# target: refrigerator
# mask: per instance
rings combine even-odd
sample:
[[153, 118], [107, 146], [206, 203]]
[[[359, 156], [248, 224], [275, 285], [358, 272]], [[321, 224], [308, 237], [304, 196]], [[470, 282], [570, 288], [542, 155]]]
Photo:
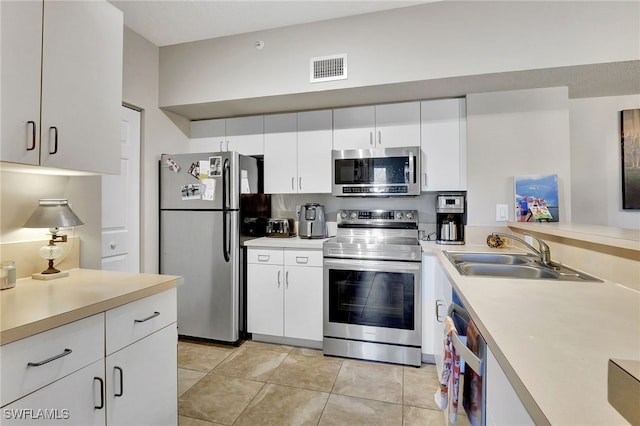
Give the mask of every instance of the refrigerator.
[[239, 339], [242, 301], [240, 275], [240, 203], [241, 193], [257, 193], [259, 181], [257, 159], [232, 152], [211, 152], [213, 153], [163, 154], [160, 163], [160, 273], [183, 276], [185, 281], [177, 288], [177, 320], [178, 334], [183, 337], [228, 343], [237, 343]]

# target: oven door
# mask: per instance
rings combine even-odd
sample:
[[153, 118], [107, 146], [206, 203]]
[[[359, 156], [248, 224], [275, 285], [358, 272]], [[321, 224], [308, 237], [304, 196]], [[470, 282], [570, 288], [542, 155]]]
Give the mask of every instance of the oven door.
[[324, 337], [421, 347], [421, 262], [382, 261], [324, 258]]

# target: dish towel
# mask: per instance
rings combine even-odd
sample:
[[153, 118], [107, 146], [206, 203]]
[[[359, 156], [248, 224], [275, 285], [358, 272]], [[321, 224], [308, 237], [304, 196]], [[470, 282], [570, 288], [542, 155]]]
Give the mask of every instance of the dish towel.
[[[463, 406], [470, 422], [472, 426], [478, 426], [481, 422], [482, 381], [482, 377], [470, 368], [466, 368], [464, 374], [463, 397]], [[477, 356], [479, 356], [478, 343], [479, 333], [473, 322], [469, 322], [467, 328], [467, 347]]]
[[443, 371], [440, 380], [439, 387], [436, 391], [434, 398], [437, 406], [443, 411], [447, 408], [449, 397], [449, 391], [451, 391], [451, 404], [449, 407], [449, 419], [450, 423], [455, 423], [457, 419], [459, 385], [460, 365], [460, 359], [458, 354], [453, 345], [452, 336], [458, 334], [452, 318], [448, 316], [444, 319], [445, 329], [443, 363]]

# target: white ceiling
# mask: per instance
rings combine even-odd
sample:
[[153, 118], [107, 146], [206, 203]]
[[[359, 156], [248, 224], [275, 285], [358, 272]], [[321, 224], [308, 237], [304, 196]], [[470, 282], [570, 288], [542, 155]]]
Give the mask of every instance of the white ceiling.
[[355, 0], [278, 0], [207, 0], [203, 1], [193, 0], [111, 0], [110, 2], [124, 12], [124, 24], [159, 47], [181, 43], [300, 24], [415, 5], [430, 2], [424, 1], [387, 0], [383, 1]]

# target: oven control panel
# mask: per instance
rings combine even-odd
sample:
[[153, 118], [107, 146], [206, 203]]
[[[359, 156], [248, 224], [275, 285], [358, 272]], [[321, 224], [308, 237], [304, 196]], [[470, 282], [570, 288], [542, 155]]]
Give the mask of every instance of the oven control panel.
[[413, 225], [417, 226], [418, 220], [418, 212], [415, 210], [339, 210], [337, 213], [337, 220], [338, 226], [346, 227], [349, 226], [372, 226], [377, 227], [394, 226], [402, 224], [405, 225]]

